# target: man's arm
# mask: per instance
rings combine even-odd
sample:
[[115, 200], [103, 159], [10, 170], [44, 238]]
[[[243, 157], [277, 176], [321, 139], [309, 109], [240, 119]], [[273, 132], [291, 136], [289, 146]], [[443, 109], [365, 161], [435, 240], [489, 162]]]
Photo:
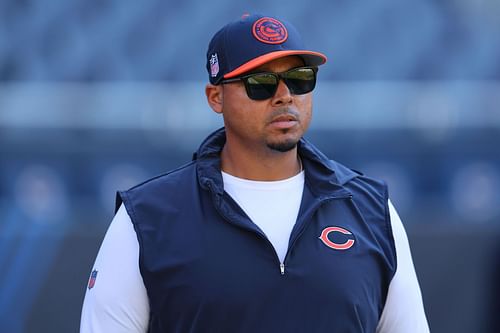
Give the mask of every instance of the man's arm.
[[87, 288], [82, 311], [80, 329], [80, 333], [102, 333], [117, 332], [132, 333], [147, 332], [149, 319], [149, 304], [146, 290], [139, 269], [139, 244], [131, 220], [122, 204], [115, 216], [106, 234], [96, 259], [93, 269], [94, 281]]
[[411, 255], [409, 244], [406, 233], [400, 218], [391, 202], [389, 201], [390, 216], [395, 243], [397, 260], [397, 270], [389, 286], [387, 298], [377, 329], [377, 333], [424, 333], [429, 332], [429, 329], [423, 305], [421, 293], [414, 267]]

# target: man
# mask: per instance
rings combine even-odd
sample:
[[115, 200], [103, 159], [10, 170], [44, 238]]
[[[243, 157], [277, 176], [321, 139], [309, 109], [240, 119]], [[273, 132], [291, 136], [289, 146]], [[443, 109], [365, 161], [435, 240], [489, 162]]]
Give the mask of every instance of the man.
[[93, 268], [82, 312], [81, 332], [406, 332], [429, 332], [405, 231], [390, 201], [384, 184], [355, 172], [327, 158], [303, 137], [310, 123], [312, 112], [312, 92], [315, 86], [318, 66], [327, 61], [323, 54], [305, 49], [295, 29], [283, 20], [253, 14], [228, 24], [213, 36], [207, 54], [207, 68], [210, 82], [206, 87], [207, 104], [224, 118], [224, 127], [209, 136], [201, 145], [191, 163], [118, 194], [116, 215], [106, 235]]

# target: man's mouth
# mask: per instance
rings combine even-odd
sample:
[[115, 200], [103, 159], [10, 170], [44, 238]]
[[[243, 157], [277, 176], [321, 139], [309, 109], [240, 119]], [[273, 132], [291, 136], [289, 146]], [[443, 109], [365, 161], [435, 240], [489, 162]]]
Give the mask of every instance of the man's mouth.
[[296, 125], [298, 122], [297, 118], [294, 115], [290, 114], [282, 114], [272, 119], [271, 124], [272, 127], [283, 129], [290, 128]]

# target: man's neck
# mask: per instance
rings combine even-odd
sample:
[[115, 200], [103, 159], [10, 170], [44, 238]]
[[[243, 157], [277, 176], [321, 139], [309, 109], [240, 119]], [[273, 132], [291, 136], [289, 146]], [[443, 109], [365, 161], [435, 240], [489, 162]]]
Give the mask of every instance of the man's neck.
[[260, 152], [250, 151], [246, 151], [242, 149], [232, 149], [231, 145], [226, 142], [221, 154], [221, 169], [225, 172], [236, 177], [252, 180], [263, 181], [273, 181], [286, 179], [295, 176], [301, 171], [302, 167], [300, 160], [297, 153], [297, 147], [285, 152], [280, 152], [267, 148]]

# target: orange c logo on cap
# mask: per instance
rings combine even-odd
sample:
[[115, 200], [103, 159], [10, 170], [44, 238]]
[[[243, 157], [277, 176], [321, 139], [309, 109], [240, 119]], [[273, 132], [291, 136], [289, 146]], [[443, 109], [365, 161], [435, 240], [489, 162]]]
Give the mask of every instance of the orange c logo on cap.
[[258, 20], [253, 24], [252, 31], [253, 34], [256, 39], [264, 43], [271, 44], [279, 44], [285, 42], [288, 36], [288, 32], [283, 23], [275, 19], [268, 17], [263, 17]]
[[354, 245], [355, 241], [354, 239], [348, 239], [346, 242], [342, 243], [336, 243], [332, 241], [328, 238], [328, 235], [332, 232], [337, 232], [341, 233], [345, 235], [351, 235], [353, 234], [349, 231], [343, 228], [339, 227], [326, 227], [322, 232], [320, 237], [319, 237], [324, 244], [329, 247], [333, 249], [340, 250], [346, 250], [350, 248]]

